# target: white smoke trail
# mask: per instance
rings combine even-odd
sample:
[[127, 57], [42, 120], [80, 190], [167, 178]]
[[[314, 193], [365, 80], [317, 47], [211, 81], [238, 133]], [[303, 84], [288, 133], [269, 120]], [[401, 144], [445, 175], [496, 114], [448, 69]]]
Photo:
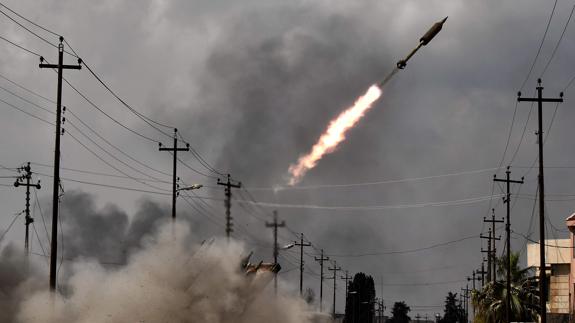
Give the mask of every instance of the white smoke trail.
[[[174, 241], [169, 225], [156, 237], [147, 241], [144, 249], [130, 257], [128, 265], [112, 271], [104, 269], [96, 262], [83, 261], [73, 264], [73, 274], [67, 284], [69, 295], [59, 296], [52, 302], [47, 291], [34, 294], [21, 305], [17, 321], [25, 323], [100, 323], [149, 322], [266, 323], [270, 322], [287, 323], [302, 323], [311, 322], [310, 315], [304, 302], [298, 298], [286, 296], [273, 297], [273, 290], [262, 288], [271, 277], [260, 276], [246, 276], [240, 269], [241, 255], [247, 253], [239, 242], [215, 241], [200, 247], [190, 248]], [[177, 226], [177, 237], [185, 237], [187, 233], [183, 226]]]

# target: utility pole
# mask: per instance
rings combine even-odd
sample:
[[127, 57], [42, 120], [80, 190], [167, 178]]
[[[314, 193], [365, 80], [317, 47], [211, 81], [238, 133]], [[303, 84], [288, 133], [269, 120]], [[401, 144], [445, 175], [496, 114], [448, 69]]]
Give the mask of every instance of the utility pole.
[[[488, 236], [480, 235], [480, 238], [484, 239], [488, 239], [488, 250], [481, 249], [481, 252], [487, 253], [488, 267], [487, 276], [488, 274], [488, 281], [496, 282], [496, 258], [495, 241], [500, 240], [500, 238], [494, 237], [493, 233], [489, 227]], [[503, 220], [492, 220], [497, 222], [503, 222]], [[491, 220], [486, 220], [490, 222]]]
[[481, 270], [477, 270], [476, 273], [480, 275], [481, 287], [482, 287], [482, 289], [485, 284], [485, 275], [487, 272], [485, 270], [484, 266], [484, 262], [482, 262], [481, 266]]
[[543, 141], [542, 108], [544, 102], [554, 102], [558, 104], [563, 102], [563, 92], [560, 93], [560, 98], [543, 98], [543, 89], [540, 77], [537, 81], [538, 83], [537, 90], [538, 94], [537, 98], [521, 98], [521, 92], [518, 92], [518, 102], [538, 102], [538, 129], [537, 133], [538, 139], [539, 149], [539, 174], [538, 178], [539, 192], [539, 208], [540, 240], [540, 250], [539, 285], [539, 294], [541, 313], [541, 323], [546, 323], [546, 304], [547, 288], [545, 263], [545, 219], [544, 180], [543, 153]]
[[476, 290], [476, 286], [475, 282], [477, 281], [481, 281], [481, 278], [477, 276], [476, 275], [476, 271], [473, 271], [472, 273], [472, 277], [467, 276], [467, 281], [472, 281], [472, 290]]
[[53, 186], [52, 213], [51, 247], [50, 258], [50, 289], [53, 293], [56, 289], [57, 254], [58, 221], [60, 176], [60, 138], [62, 131], [61, 127], [62, 117], [62, 91], [63, 69], [75, 69], [80, 70], [82, 61], [78, 57], [78, 65], [64, 65], [63, 61], [64, 47], [63, 43], [64, 38], [60, 36], [60, 42], [58, 46], [58, 64], [44, 64], [44, 57], [40, 57], [40, 61], [39, 68], [45, 68], [56, 69], [58, 74], [57, 97], [56, 125], [55, 142]]
[[236, 183], [232, 183], [230, 174], [227, 174], [227, 182], [223, 182], [218, 177], [217, 185], [221, 185], [226, 187], [225, 192], [226, 201], [225, 199], [226, 215], [226, 236], [229, 242], [230, 235], [233, 230], [232, 226], [233, 226], [232, 222], [231, 211], [231, 196], [232, 198], [231, 188], [241, 188], [242, 184], [241, 182]]
[[352, 279], [351, 275], [350, 277], [349, 274], [349, 273], [346, 269], [345, 274], [345, 276], [341, 276], [340, 278], [345, 281], [345, 295], [347, 301], [348, 289], [348, 281]]
[[[269, 228], [273, 228], [274, 241], [273, 256], [274, 260], [274, 264], [278, 264], [278, 260], [279, 248], [277, 239], [278, 237], [278, 228], [283, 227], [285, 227], [285, 221], [278, 222], [277, 213], [276, 209], [273, 212], [274, 222], [270, 223], [266, 221], [265, 225]], [[276, 296], [277, 294], [277, 273], [278, 272], [274, 273], [274, 290]]]
[[[492, 281], [495, 282], [497, 274], [496, 273], [496, 245], [495, 241], [501, 239], [496, 237], [496, 232], [495, 223], [504, 223], [504, 218], [497, 220], [495, 218], [495, 211], [492, 207], [492, 216], [490, 220], [484, 217], [483, 222], [486, 223], [491, 223], [492, 228], [491, 233], [492, 238], [489, 241], [491, 248], [491, 253], [488, 252], [488, 277], [491, 270]], [[487, 280], [490, 280], [489, 276]]]
[[322, 312], [323, 304], [323, 290], [324, 270], [324, 261], [328, 261], [330, 257], [324, 257], [324, 252], [322, 248], [321, 250], [321, 254], [319, 258], [315, 256], [315, 260], [319, 262], [320, 264], [320, 312]]
[[467, 284], [465, 289], [462, 288], [461, 290], [465, 293], [463, 294], [462, 295], [464, 301], [463, 305], [465, 318], [467, 323], [469, 321], [468, 304], [468, 300], [470, 296], [469, 293], [469, 287]]
[[172, 208], [172, 221], [175, 221], [176, 217], [176, 208], [177, 186], [177, 160], [178, 162], [177, 155], [177, 151], [189, 151], [189, 144], [186, 144], [186, 148], [178, 148], [178, 144], [177, 133], [178, 131], [176, 127], [174, 130], [173, 147], [171, 148], [167, 147], [163, 147], [162, 143], [159, 143], [159, 151], [167, 151], [172, 152], [173, 160], [173, 180]]
[[293, 245], [301, 247], [300, 248], [300, 287], [299, 285], [300, 291], [300, 296], [304, 295], [303, 294], [303, 273], [304, 269], [303, 252], [303, 248], [309, 246], [311, 246], [311, 243], [307, 242], [304, 243], [304, 236], [302, 232], [300, 235], [300, 242], [295, 241]]
[[[467, 278], [468, 281], [472, 280], [472, 290], [475, 291], [476, 289], [475, 281], [480, 281], [481, 279], [480, 277], [476, 277], [476, 273], [474, 270], [472, 273], [472, 278], [468, 277]], [[475, 317], [475, 309], [473, 306], [472, 317]], [[469, 295], [468, 296], [469, 298]]]
[[[342, 268], [337, 266], [337, 262], [335, 260], [333, 263], [333, 267], [328, 267], [328, 271], [329, 270], [333, 272], [333, 283], [334, 281], [333, 290], [333, 318], [335, 318], [336, 310], [336, 290], [337, 272], [341, 270]], [[361, 302], [360, 304], [360, 309], [361, 307]]]
[[511, 172], [510, 170], [510, 166], [508, 166], [506, 172], [506, 179], [498, 179], [494, 174], [494, 182], [502, 182], [506, 183], [506, 197], [504, 201], [506, 204], [507, 211], [506, 232], [507, 265], [506, 282], [506, 317], [507, 323], [511, 323], [511, 251], [510, 228], [511, 226], [510, 221], [510, 217], [511, 205], [510, 201], [511, 195], [511, 189], [510, 187], [511, 183], [524, 184], [523, 177], [519, 181], [510, 179]]
[[[21, 176], [17, 178], [14, 184], [15, 187], [24, 186], [26, 187], [26, 192], [25, 225], [25, 249], [26, 255], [29, 255], [29, 225], [33, 223], [34, 219], [30, 215], [30, 187], [34, 187], [40, 190], [40, 181], [37, 182], [37, 184], [30, 184], [32, 172], [31, 169], [29, 161], [26, 166], [17, 170], [26, 172]], [[27, 182], [23, 183], [24, 179]]]

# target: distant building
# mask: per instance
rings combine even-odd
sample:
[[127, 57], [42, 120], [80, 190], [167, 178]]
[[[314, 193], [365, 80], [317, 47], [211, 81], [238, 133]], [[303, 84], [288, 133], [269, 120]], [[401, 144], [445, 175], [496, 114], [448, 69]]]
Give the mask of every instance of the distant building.
[[[545, 268], [548, 290], [546, 308], [548, 315], [548, 322], [552, 323], [557, 322], [572, 322], [575, 300], [575, 254], [574, 250], [575, 244], [575, 213], [566, 219], [566, 225], [570, 232], [568, 239], [549, 239], [545, 240], [545, 245], [546, 263]], [[539, 243], [530, 243], [527, 247], [527, 265], [535, 268], [537, 276], [539, 274]]]

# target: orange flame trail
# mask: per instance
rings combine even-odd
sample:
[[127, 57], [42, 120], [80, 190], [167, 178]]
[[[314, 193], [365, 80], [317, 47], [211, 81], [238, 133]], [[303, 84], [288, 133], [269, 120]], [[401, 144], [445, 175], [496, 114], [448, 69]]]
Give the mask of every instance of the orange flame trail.
[[356, 124], [364, 115], [366, 111], [370, 109], [375, 101], [379, 99], [382, 94], [381, 86], [386, 82], [382, 82], [382, 84], [372, 85], [363, 96], [358, 98], [354, 105], [344, 111], [335, 119], [331, 121], [326, 131], [320, 137], [309, 153], [299, 158], [297, 164], [290, 165], [288, 170], [291, 176], [289, 180], [289, 185], [296, 185], [310, 169], [316, 166], [317, 162], [326, 154], [333, 152], [337, 148], [338, 144], [344, 140], [346, 132]]

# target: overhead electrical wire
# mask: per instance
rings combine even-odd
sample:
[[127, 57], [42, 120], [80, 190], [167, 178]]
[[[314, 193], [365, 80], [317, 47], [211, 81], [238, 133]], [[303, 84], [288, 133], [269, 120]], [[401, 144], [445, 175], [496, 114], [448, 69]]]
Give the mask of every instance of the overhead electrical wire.
[[[157, 190], [162, 190], [169, 191], [160, 187], [155, 186], [144, 181], [140, 180], [121, 170], [104, 159], [91, 149], [89, 148], [72, 134], [68, 131], [68, 135], [75, 141], [83, 147], [89, 152], [107, 165], [123, 175], [128, 177], [133, 180], [139, 183]], [[112, 158], [117, 161], [136, 172], [142, 175], [150, 177], [150, 175], [140, 171], [128, 164], [119, 159], [102, 147], [70, 122], [69, 124], [77, 131], [81, 134], [93, 144]], [[151, 177], [156, 180], [159, 179]]]
[[[155, 124], [160, 126], [172, 128], [171, 126], [164, 124], [152, 119], [137, 111], [118, 95], [102, 80], [100, 76], [95, 73], [84, 60], [83, 64], [94, 77], [118, 100], [133, 113], [153, 128], [166, 136], [171, 137], [171, 135], [153, 125]], [[136, 131], [127, 127], [110, 116], [97, 106], [66, 79], [64, 79], [67, 84], [85, 100], [91, 105], [119, 125], [139, 136], [150, 141], [157, 141]], [[196, 150], [192, 148], [192, 153], [199, 162], [210, 171], [222, 176], [224, 174], [216, 170], [207, 163]], [[9, 10], [37, 27], [47, 31], [47, 29], [35, 23], [5, 6]], [[5, 15], [23, 28], [39, 37], [39, 36], [4, 13]], [[41, 56], [40, 55], [14, 43], [12, 44], [37, 56]], [[79, 57], [78, 56], [74, 49], [69, 44], [65, 38], [64, 41], [73, 52], [73, 56]], [[50, 32], [56, 35], [56, 33]], [[57, 47], [56, 45], [52, 44], [52, 45]]]
[[572, 18], [573, 14], [575, 10], [575, 4], [574, 4], [569, 15], [568, 19], [565, 24], [563, 30], [557, 43], [553, 50], [551, 55], [546, 64], [543, 70], [540, 75], [540, 78], [542, 78], [553, 60], [560, 45], [562, 41]]
[[479, 235], [473, 235], [458, 239], [445, 242], [439, 243], [424, 247], [418, 248], [401, 250], [391, 251], [378, 251], [363, 253], [339, 254], [333, 254], [331, 253], [325, 254], [330, 257], [343, 258], [355, 258], [371, 256], [378, 256], [387, 255], [402, 254], [415, 253], [419, 252], [433, 249], [473, 239], [479, 238]]
[[293, 190], [307, 190], [311, 189], [334, 188], [342, 188], [353, 187], [370, 186], [388, 184], [397, 183], [401, 183], [434, 179], [448, 177], [481, 173], [498, 170], [500, 167], [489, 168], [481, 169], [451, 173], [436, 175], [420, 177], [398, 179], [369, 182], [345, 184], [326, 184], [303, 186], [289, 186], [267, 187], [251, 187], [250, 190], [255, 191], [270, 191]]
[[[437, 202], [432, 202], [413, 204], [385, 205], [363, 206], [327, 206], [321, 205], [299, 204], [285, 204], [262, 202], [254, 202], [250, 200], [242, 200], [234, 199], [233, 201], [240, 203], [250, 203], [266, 207], [279, 208], [317, 209], [334, 210], [378, 210], [393, 209], [416, 208], [430, 207], [449, 206], [454, 206], [478, 203], [490, 200], [492, 196], [481, 196], [472, 198]], [[505, 195], [500, 194], [493, 197], [501, 197]]]
[[545, 30], [542, 38], [539, 45], [537, 52], [531, 65], [527, 75], [524, 80], [520, 88], [520, 92], [524, 87], [531, 75], [541, 52], [544, 43], [548, 33], [550, 25], [554, 15], [556, 8], [558, 0], [555, 0], [554, 3], [552, 10], [549, 16]]
[[[101, 172], [87, 170], [83, 170], [72, 168], [62, 167], [59, 169], [66, 171], [79, 173], [84, 174], [94, 175], [108, 177], [126, 179], [131, 179], [131, 177]], [[160, 183], [171, 184], [171, 181], [158, 180], [154, 180], [146, 178], [136, 178], [143, 181], [152, 182], [156, 182]], [[49, 168], [53, 168], [53, 165], [33, 162], [31, 162], [32, 165]]]
[[2, 36], [0, 36], [0, 40], [1, 39], [11, 44], [16, 47], [29, 53], [38, 57], [41, 57], [41, 55], [35, 52], [20, 45]]

